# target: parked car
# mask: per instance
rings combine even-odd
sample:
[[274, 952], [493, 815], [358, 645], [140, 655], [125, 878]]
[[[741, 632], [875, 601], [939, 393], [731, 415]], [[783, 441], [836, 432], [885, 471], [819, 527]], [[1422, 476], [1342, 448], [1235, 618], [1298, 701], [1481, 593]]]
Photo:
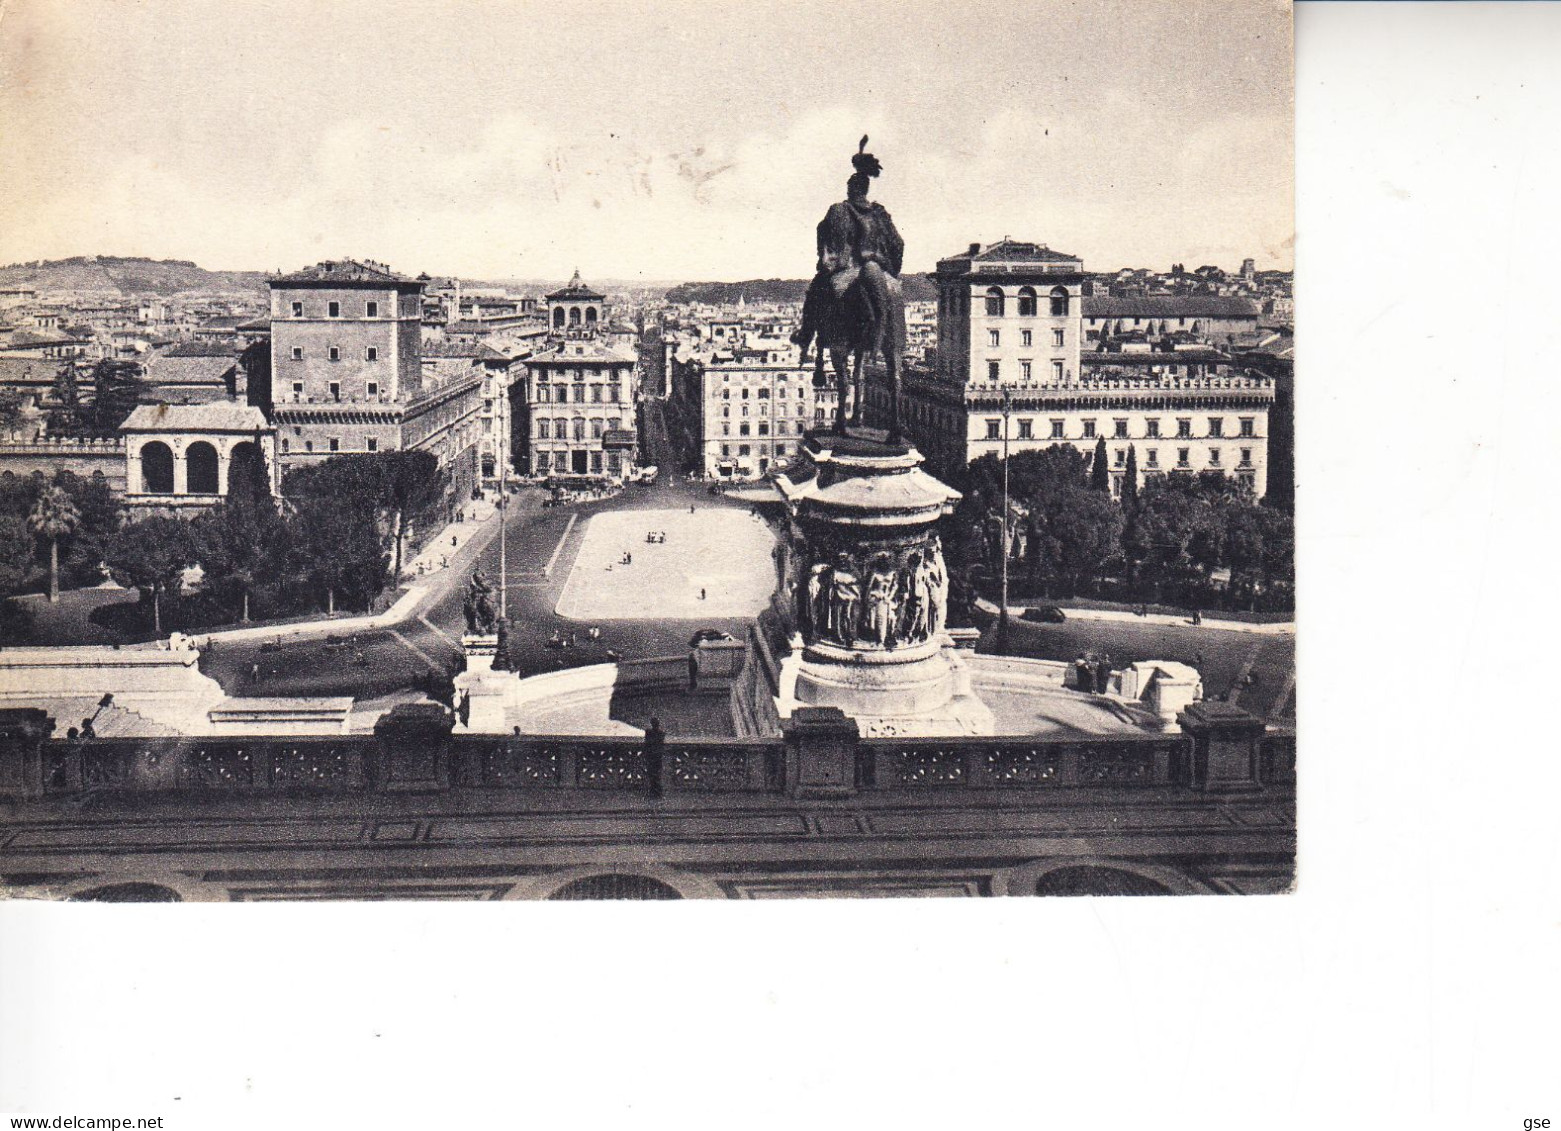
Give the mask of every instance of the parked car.
[[1058, 624], [1065, 623], [1067, 618], [1064, 610], [1056, 606], [1049, 605], [1037, 607], [1027, 608], [1021, 617], [1022, 620], [1034, 622]]

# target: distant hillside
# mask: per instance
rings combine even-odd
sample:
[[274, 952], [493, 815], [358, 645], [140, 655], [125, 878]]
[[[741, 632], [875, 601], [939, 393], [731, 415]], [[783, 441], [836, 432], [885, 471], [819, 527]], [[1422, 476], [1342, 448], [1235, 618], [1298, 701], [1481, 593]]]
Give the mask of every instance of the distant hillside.
[[236, 293], [265, 291], [264, 276], [261, 272], [208, 271], [188, 261], [151, 259], [139, 257], [83, 256], [54, 261], [37, 261], [0, 267], [0, 286], [31, 286], [43, 294], [50, 292], [81, 292], [123, 296], [146, 295], [165, 295], [193, 291]]
[[[808, 280], [767, 279], [728, 283], [712, 282], [679, 284], [665, 293], [665, 301], [675, 304], [731, 305], [743, 299], [748, 303], [802, 303], [808, 284]], [[929, 276], [907, 274], [903, 278], [906, 300], [913, 302], [936, 301], [936, 290]]]

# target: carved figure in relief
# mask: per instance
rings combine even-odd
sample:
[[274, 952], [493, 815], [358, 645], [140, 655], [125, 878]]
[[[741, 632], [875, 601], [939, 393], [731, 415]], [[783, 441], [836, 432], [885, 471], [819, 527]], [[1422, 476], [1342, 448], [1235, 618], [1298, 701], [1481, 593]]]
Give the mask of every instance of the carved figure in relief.
[[841, 554], [836, 565], [831, 572], [831, 588], [829, 636], [838, 643], [849, 646], [855, 641], [861, 600], [861, 588], [859, 579], [852, 571], [851, 562], [845, 554]]
[[901, 588], [905, 595], [901, 633], [908, 639], [918, 641], [926, 639], [929, 634], [929, 610], [931, 595], [927, 568], [920, 552], [913, 551], [909, 556], [901, 580]]
[[886, 647], [895, 631], [896, 621], [896, 582], [888, 557], [882, 557], [868, 579], [866, 617], [866, 636], [869, 641]]
[[940, 540], [934, 535], [929, 551], [927, 562], [929, 588], [931, 592], [928, 621], [930, 634], [937, 634], [944, 630], [948, 603], [949, 587], [949, 579], [944, 565]]
[[823, 563], [815, 563], [810, 569], [807, 581], [805, 603], [802, 609], [805, 633], [814, 638], [825, 635], [828, 630], [829, 616], [829, 593], [830, 589], [829, 566]]

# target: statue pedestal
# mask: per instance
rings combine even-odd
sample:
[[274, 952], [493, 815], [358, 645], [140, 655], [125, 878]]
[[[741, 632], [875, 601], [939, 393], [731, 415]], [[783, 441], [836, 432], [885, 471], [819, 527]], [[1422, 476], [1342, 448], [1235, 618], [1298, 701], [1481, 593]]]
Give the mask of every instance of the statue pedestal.
[[808, 459], [796, 479], [782, 476], [778, 481], [791, 521], [776, 611], [792, 631], [789, 649], [780, 657], [776, 711], [785, 720], [801, 707], [834, 707], [855, 719], [864, 736], [991, 734], [994, 728], [992, 712], [972, 692], [965, 661], [944, 627], [948, 591], [946, 567], [934, 526], [961, 496], [919, 468], [923, 457], [906, 443], [885, 443], [880, 434], [863, 431], [809, 434], [802, 448]]
[[465, 722], [460, 725], [463, 730], [490, 733], [508, 733], [506, 705], [516, 678], [513, 672], [495, 672], [492, 667], [498, 644], [497, 635], [463, 635], [461, 642], [466, 658], [466, 670], [455, 676], [453, 682], [457, 690], [466, 699]]

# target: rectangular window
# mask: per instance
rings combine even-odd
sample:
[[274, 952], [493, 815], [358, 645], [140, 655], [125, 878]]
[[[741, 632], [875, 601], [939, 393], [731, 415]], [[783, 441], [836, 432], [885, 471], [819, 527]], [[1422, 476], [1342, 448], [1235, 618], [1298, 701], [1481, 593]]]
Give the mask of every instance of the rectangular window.
[[1065, 421], [1060, 419], [1054, 419], [1050, 421], [1050, 434], [1052, 439], [1063, 439], [1065, 435]]
[[378, 383], [375, 381], [368, 381], [366, 387], [367, 395], [371, 397], [377, 396], [379, 391]]
[[738, 452], [739, 456], [746, 456], [750, 454], [750, 445], [739, 445]]
[[1211, 448], [1209, 451], [1209, 461], [1210, 466], [1219, 466], [1221, 454], [1219, 448]]
[[1018, 438], [1023, 439], [1031, 439], [1032, 435], [1033, 425], [1031, 419], [1021, 419], [1018, 423]]
[[295, 347], [292, 348], [291, 355], [293, 360], [303, 360], [303, 352], [302, 347]]
[[1180, 467], [1188, 467], [1190, 464], [1190, 449], [1186, 448], [1178, 448], [1178, 454], [1177, 465]]
[[1222, 437], [1223, 431], [1223, 419], [1217, 417], [1208, 419], [1208, 435], [1212, 438], [1218, 438]]
[[761, 421], [758, 426], [758, 435], [763, 436], [769, 435], [769, 427], [768, 422]]
[[769, 388], [760, 388], [757, 393], [759, 400], [769, 400]]
[[1254, 422], [1254, 418], [1241, 418], [1240, 423], [1240, 435], [1244, 437], [1255, 437]]
[[1150, 448], [1146, 450], [1146, 466], [1150, 468], [1154, 468], [1158, 467], [1158, 450]]
[[1191, 420], [1186, 418], [1179, 418], [1177, 421], [1177, 434], [1178, 438], [1187, 438], [1191, 437]]
[[1065, 331], [1062, 329], [1053, 329], [1053, 346], [1058, 348], [1065, 346]]
[[989, 360], [987, 364], [988, 372], [988, 379], [995, 382], [1000, 380], [1000, 362], [996, 360]]
[[312, 440], [305, 440], [305, 451], [312, 453], [313, 451], [313, 445]]
[[366, 351], [366, 360], [371, 362], [378, 361], [378, 347], [368, 347]]
[[536, 468], [538, 472], [545, 472], [549, 470], [550, 466], [549, 452], [539, 452], [536, 456]]
[[1026, 329], [1021, 331], [1021, 345], [1025, 347], [1029, 347], [1033, 345], [1033, 336], [1031, 330]]
[[377, 439], [373, 437], [368, 437], [366, 440], [366, 451], [373, 452], [377, 451]]
[[292, 315], [295, 317], [303, 317], [304, 311], [304, 304], [301, 302], [292, 302], [291, 305]]
[[994, 348], [1000, 346], [1000, 331], [997, 329], [989, 329], [989, 346]]
[[1054, 382], [1062, 382], [1064, 376], [1063, 363], [1060, 359], [1052, 361], [1052, 377]]
[[1032, 375], [1032, 362], [1023, 359], [1020, 363], [1021, 380], [1025, 382], [1030, 382]]
[[332, 300], [328, 305], [327, 316], [333, 318], [340, 317], [340, 303]]
[[1245, 466], [1251, 465], [1252, 461], [1252, 448], [1240, 448], [1241, 456], [1241, 464]]
[[304, 387], [303, 382], [299, 381], [292, 382], [292, 391], [295, 399], [301, 397], [303, 394]]
[[340, 360], [340, 347], [332, 346], [328, 348], [328, 359], [332, 361], [336, 361]]
[[591, 454], [591, 471], [598, 474], [602, 472], [603, 468], [603, 453], [599, 451], [593, 451]]
[[340, 448], [339, 438], [331, 437], [328, 442], [330, 452], [338, 452]]
[[1146, 421], [1146, 437], [1153, 438], [1158, 438], [1160, 435], [1160, 423], [1158, 419], [1150, 419]]
[[721, 444], [721, 455], [724, 457], [730, 457], [730, 445], [726, 444]]
[[1096, 422], [1093, 420], [1087, 420], [1083, 422], [1083, 437], [1087, 439], [1092, 439], [1096, 437]]
[[340, 391], [341, 387], [339, 382], [332, 382], [328, 384], [329, 393], [332, 399], [338, 402], [341, 400]]
[[1125, 419], [1116, 419], [1114, 422], [1114, 434], [1115, 438], [1128, 438], [1128, 421]]
[[1114, 456], [1114, 461], [1116, 466], [1120, 467], [1125, 466], [1127, 453], [1125, 449], [1115, 449]]
[[1001, 439], [1001, 419], [986, 419], [986, 438], [991, 440]]
[[378, 303], [375, 301], [367, 301], [365, 309], [366, 317], [373, 318], [378, 317]]
[[750, 424], [744, 422], [739, 425], [739, 435], [746, 436], [750, 435]]

